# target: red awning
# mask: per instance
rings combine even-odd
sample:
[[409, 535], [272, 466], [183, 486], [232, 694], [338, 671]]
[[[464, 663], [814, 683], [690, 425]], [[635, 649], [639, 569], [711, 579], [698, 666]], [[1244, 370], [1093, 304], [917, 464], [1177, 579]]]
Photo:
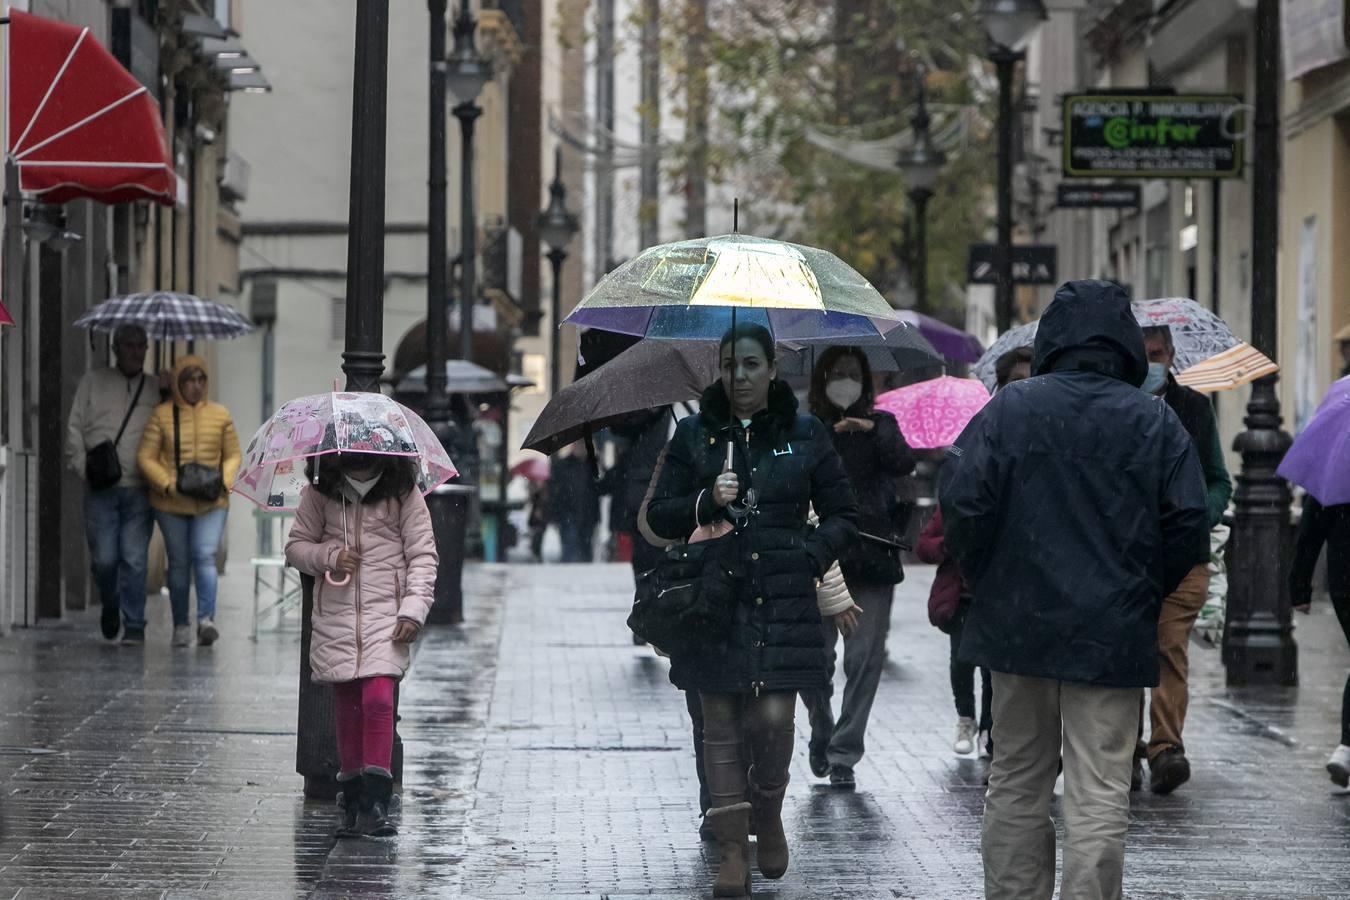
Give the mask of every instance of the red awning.
[[109, 204], [150, 198], [171, 206], [176, 198], [176, 178], [170, 160], [158, 102], [90, 33], [87, 29], [11, 9], [8, 30], [8, 158], [19, 166], [21, 189], [38, 195], [44, 202], [58, 203], [85, 197]]

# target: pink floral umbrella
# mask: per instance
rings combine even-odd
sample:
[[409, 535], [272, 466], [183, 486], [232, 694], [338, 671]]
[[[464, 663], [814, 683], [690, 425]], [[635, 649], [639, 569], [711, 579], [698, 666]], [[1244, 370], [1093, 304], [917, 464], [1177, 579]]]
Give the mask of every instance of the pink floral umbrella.
[[305, 459], [343, 452], [412, 457], [418, 461], [418, 486], [425, 494], [457, 474], [456, 468], [428, 425], [413, 411], [382, 394], [362, 392], [334, 392], [303, 397], [287, 402], [260, 428], [246, 448], [242, 464], [231, 490], [268, 509], [297, 509], [305, 481]]
[[974, 416], [990, 400], [990, 394], [977, 379], [943, 376], [890, 391], [876, 398], [876, 409], [889, 412], [895, 417], [905, 439], [911, 447], [927, 449], [951, 445]]

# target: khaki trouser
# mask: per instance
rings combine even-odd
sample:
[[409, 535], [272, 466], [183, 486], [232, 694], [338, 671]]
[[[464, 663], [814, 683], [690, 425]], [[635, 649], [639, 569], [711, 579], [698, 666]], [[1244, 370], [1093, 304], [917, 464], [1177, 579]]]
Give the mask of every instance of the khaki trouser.
[[[1189, 701], [1188, 680], [1188, 652], [1190, 632], [1207, 597], [1210, 577], [1206, 563], [1192, 569], [1173, 593], [1165, 598], [1160, 614], [1158, 629], [1160, 684], [1151, 691], [1150, 717], [1151, 729], [1147, 750], [1148, 759], [1153, 760], [1165, 749], [1174, 748], [1184, 752], [1182, 734]], [[1139, 731], [1142, 740], [1142, 704]]]
[[983, 825], [983, 854], [987, 900], [1050, 900], [1055, 890], [1055, 829], [1050, 817], [1051, 801], [1062, 751], [1065, 781], [1064, 814], [1065, 840], [1061, 897], [1067, 900], [1113, 900], [1122, 896], [1124, 845], [1128, 817], [1130, 778], [1138, 715], [1138, 689], [1095, 686], [993, 673], [993, 757]]

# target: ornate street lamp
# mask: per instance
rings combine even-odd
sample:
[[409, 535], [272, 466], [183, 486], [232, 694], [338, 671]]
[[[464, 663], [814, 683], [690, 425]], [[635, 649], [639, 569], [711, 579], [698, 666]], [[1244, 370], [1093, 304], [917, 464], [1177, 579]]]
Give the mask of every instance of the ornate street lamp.
[[918, 97], [916, 110], [911, 120], [913, 135], [912, 145], [901, 151], [896, 164], [905, 176], [908, 187], [908, 195], [914, 207], [916, 241], [913, 274], [917, 310], [927, 312], [927, 253], [926, 228], [927, 206], [946, 161], [946, 155], [933, 144], [929, 130], [930, 118], [926, 110], [925, 76], [922, 67], [918, 74]]
[[1025, 55], [1014, 48], [1029, 36], [1048, 16], [1041, 0], [982, 0], [979, 13], [991, 40], [988, 56], [996, 65], [999, 87], [998, 143], [997, 234], [995, 249], [996, 295], [995, 310], [1000, 333], [1012, 326], [1013, 295], [1012, 266], [1012, 172], [1013, 138], [1012, 89], [1015, 64]]
[[474, 159], [473, 150], [474, 124], [482, 111], [475, 101], [492, 76], [490, 62], [481, 55], [473, 41], [477, 23], [470, 10], [469, 0], [463, 0], [454, 27], [454, 47], [446, 66], [446, 84], [455, 103], [454, 114], [460, 121], [462, 140], [461, 193], [461, 320], [460, 324], [461, 358], [472, 361], [473, 309], [475, 297], [476, 217], [474, 199]]
[[560, 370], [561, 268], [567, 256], [566, 247], [580, 228], [577, 219], [566, 207], [566, 190], [561, 179], [562, 150], [559, 146], [555, 151], [555, 174], [549, 188], [550, 200], [546, 209], [540, 213], [538, 220], [538, 230], [540, 237], [549, 247], [547, 257], [552, 267], [552, 295], [551, 318], [552, 325], [550, 359], [550, 396], [556, 396], [560, 388]]

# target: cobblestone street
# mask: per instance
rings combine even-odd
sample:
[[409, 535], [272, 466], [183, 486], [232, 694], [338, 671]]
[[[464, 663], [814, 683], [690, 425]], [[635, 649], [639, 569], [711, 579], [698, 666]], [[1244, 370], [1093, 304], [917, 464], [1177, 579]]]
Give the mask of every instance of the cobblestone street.
[[[155, 601], [145, 650], [104, 644], [91, 614], [0, 638], [0, 897], [303, 897], [706, 897], [715, 850], [697, 839], [697, 787], [683, 698], [667, 683], [665, 662], [631, 643], [623, 621], [632, 594], [626, 566], [516, 566], [473, 569], [463, 628], [436, 628], [425, 635], [400, 700], [406, 757], [401, 836], [390, 841], [333, 841], [334, 809], [302, 801], [294, 768], [298, 633], [293, 626], [248, 640], [248, 569], [235, 568], [224, 584], [217, 646], [170, 651], [167, 603]], [[1341, 681], [1350, 658], [1324, 602], [1299, 628], [1301, 689], [1227, 691], [1216, 650], [1193, 648], [1194, 695], [1186, 735], [1195, 778], [1170, 798], [1135, 794], [1126, 863], [1126, 895], [1137, 898], [1350, 897], [1350, 793], [1336, 791], [1321, 767], [1335, 739]], [[898, 595], [887, 663], [854, 793], [830, 790], [806, 769], [805, 713], [799, 710], [797, 758], [784, 812], [794, 863], [782, 882], [755, 881], [757, 898], [968, 898], [983, 894], [978, 838], [985, 763], [951, 753], [955, 722], [947, 680], [947, 638], [927, 625], [923, 606], [932, 569], [916, 567]]]

